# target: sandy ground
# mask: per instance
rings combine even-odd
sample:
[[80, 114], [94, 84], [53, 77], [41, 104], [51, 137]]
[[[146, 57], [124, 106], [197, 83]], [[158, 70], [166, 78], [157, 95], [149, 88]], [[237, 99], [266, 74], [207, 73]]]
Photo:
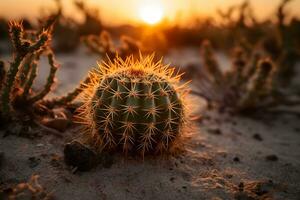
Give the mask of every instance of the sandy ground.
[[[74, 173], [63, 163], [63, 145], [78, 133], [75, 128], [55, 136], [44, 130], [42, 138], [30, 139], [9, 135], [0, 139], [0, 151], [4, 152], [5, 156], [0, 172], [0, 182], [2, 188], [28, 180], [32, 174], [40, 175], [40, 183], [47, 191], [52, 193], [55, 199], [162, 199], [248, 199], [251, 195], [255, 199], [263, 199], [267, 196], [271, 199], [299, 199], [300, 195], [299, 183], [300, 179], [300, 131], [299, 118], [289, 116], [265, 117], [265, 123], [252, 119], [231, 117], [224, 115], [216, 115], [210, 113], [197, 124], [183, 154], [169, 159], [161, 159], [146, 158], [145, 160], [125, 159], [117, 155], [113, 156], [113, 162], [111, 166], [100, 165], [88, 172], [78, 172]], [[242, 185], [251, 187], [243, 192], [239, 198], [239, 189]]]
[[[257, 119], [231, 116], [227, 114], [220, 114], [213, 111], [206, 111], [204, 103], [199, 99], [193, 97], [197, 103], [195, 113], [202, 115], [201, 120], [195, 121], [195, 126], [187, 143], [183, 154], [166, 159], [160, 158], [148, 158], [144, 160], [129, 158], [125, 159], [119, 155], [111, 155], [112, 162], [108, 164], [102, 164], [88, 172], [74, 172], [63, 162], [63, 151], [64, 145], [79, 134], [78, 127], [72, 127], [64, 132], [60, 133], [42, 129], [31, 130], [38, 134], [32, 139], [17, 136], [0, 131], [0, 173], [0, 189], [5, 190], [21, 182], [26, 182], [33, 175], [40, 175], [39, 182], [45, 189], [47, 193], [51, 193], [54, 199], [61, 200], [70, 199], [74, 200], [115, 199], [209, 199], [213, 200], [226, 199], [284, 199], [295, 200], [300, 199], [300, 116], [284, 114], [276, 115], [264, 115]], [[77, 54], [73, 55], [61, 55], [56, 58], [63, 64], [58, 74], [59, 83], [54, 94], [59, 95], [72, 88], [82, 78], [89, 68], [81, 66], [94, 66], [96, 58], [89, 56], [79, 59]], [[42, 75], [35, 85], [42, 85]], [[20, 132], [14, 128], [10, 132]], [[46, 74], [46, 70], [40, 74]], [[173, 60], [171, 55], [168, 59]], [[4, 197], [0, 194], [0, 199]]]

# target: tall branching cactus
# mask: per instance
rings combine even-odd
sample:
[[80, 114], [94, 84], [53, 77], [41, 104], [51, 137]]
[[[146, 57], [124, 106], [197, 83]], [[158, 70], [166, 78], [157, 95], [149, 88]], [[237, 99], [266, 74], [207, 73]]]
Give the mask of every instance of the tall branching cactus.
[[4, 82], [1, 94], [1, 110], [4, 116], [8, 116], [11, 114], [12, 92], [17, 83], [16, 79], [19, 68], [21, 64], [25, 57], [29, 54], [33, 54], [38, 51], [44, 48], [48, 45], [47, 43], [50, 39], [49, 30], [45, 30], [39, 34], [36, 41], [32, 42], [28, 40], [25, 40], [24, 35], [24, 31], [21, 23], [14, 22], [9, 23], [10, 30], [10, 34], [14, 49], [14, 55], [13, 60], [11, 63]]
[[[26, 35], [21, 23], [16, 22], [12, 22], [9, 24], [10, 30], [9, 30], [12, 42], [13, 42], [13, 61], [11, 62], [7, 72], [5, 72], [2, 61], [1, 64], [1, 82], [3, 82], [1, 89], [1, 110], [2, 118], [10, 119], [18, 109], [24, 109], [28, 108], [27, 106], [33, 105], [37, 102], [41, 101], [50, 91], [55, 79], [55, 75], [59, 65], [55, 61], [54, 55], [50, 49], [49, 42], [51, 39], [51, 32], [52, 26], [56, 19], [52, 19], [47, 21], [46, 27], [32, 34], [30, 38], [26, 38]], [[50, 67], [50, 72], [44, 87], [40, 92], [34, 93], [32, 89], [33, 84], [38, 72], [38, 62], [42, 54], [47, 54]]]
[[[9, 25], [10, 29], [9, 30], [14, 49], [13, 50], [13, 60], [6, 71], [4, 62], [0, 61], [0, 113], [1, 121], [22, 120], [24, 115], [29, 116], [31, 120], [45, 114], [52, 116], [52, 112], [48, 110], [58, 106], [66, 106], [72, 102], [83, 90], [90, 81], [90, 77], [87, 77], [77, 88], [63, 96], [51, 99], [45, 99], [46, 95], [51, 91], [56, 80], [56, 73], [59, 67], [49, 43], [51, 41], [53, 25], [57, 18], [57, 16], [55, 16], [46, 20], [45, 25], [40, 30], [28, 32], [23, 30], [22, 23], [12, 22]], [[48, 77], [46, 77], [46, 82], [43, 88], [39, 91], [33, 91], [33, 85], [38, 73], [40, 56], [47, 56], [50, 68]], [[45, 109], [45, 105], [48, 109]]]
[[179, 139], [181, 135], [186, 113], [184, 102], [185, 91], [184, 86], [179, 86], [179, 75], [173, 76], [175, 70], [163, 65], [161, 61], [157, 63], [153, 63], [153, 56], [142, 58], [136, 62], [132, 56], [124, 60], [118, 58], [100, 66], [98, 70], [91, 73], [90, 76], [91, 81], [87, 86], [83, 95], [85, 103], [79, 116], [80, 122], [86, 124], [89, 130], [86, 138], [97, 148], [104, 151], [117, 150], [121, 150], [126, 153], [131, 152], [139, 152], [143, 155], [149, 153], [162, 152], [169, 151], [172, 147]]

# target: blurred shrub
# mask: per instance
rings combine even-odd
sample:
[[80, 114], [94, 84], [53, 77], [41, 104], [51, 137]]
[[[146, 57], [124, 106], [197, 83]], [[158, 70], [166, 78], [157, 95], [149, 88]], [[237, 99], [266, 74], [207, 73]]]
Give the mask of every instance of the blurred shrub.
[[[234, 50], [232, 58], [232, 64], [228, 71], [221, 70], [211, 45], [209, 41], [205, 41], [202, 45], [201, 51], [203, 62], [203, 68], [197, 70], [194, 74], [194, 82], [197, 89], [193, 92], [207, 100], [209, 107], [215, 107], [221, 110], [229, 110], [236, 113], [245, 113], [247, 114], [268, 109], [278, 105], [290, 105], [296, 103], [289, 100], [286, 92], [282, 89], [280, 81], [278, 78], [282, 76], [282, 69], [281, 61], [275, 62], [271, 60], [267, 54], [255, 48], [250, 49], [250, 50], [242, 46], [237, 46]], [[299, 101], [295, 101], [298, 105]]]
[[139, 52], [143, 50], [143, 49], [140, 43], [132, 38], [128, 36], [121, 36], [119, 40], [119, 45], [116, 45], [111, 36], [107, 31], [102, 31], [100, 35], [98, 36], [94, 35], [90, 35], [86, 37], [83, 37], [82, 40], [84, 43], [92, 53], [94, 53], [98, 55], [103, 59], [109, 58], [110, 59], [114, 59], [117, 55], [122, 58], [124, 59], [128, 56], [133, 55], [135, 56], [139, 54]]
[[99, 12], [100, 11], [95, 8], [93, 9], [87, 7], [87, 5], [81, 0], [75, 0], [74, 3], [78, 10], [83, 13], [84, 17], [84, 22], [81, 24], [79, 24], [78, 31], [80, 36], [94, 34], [100, 34], [100, 33], [103, 29], [102, 23], [100, 19]]

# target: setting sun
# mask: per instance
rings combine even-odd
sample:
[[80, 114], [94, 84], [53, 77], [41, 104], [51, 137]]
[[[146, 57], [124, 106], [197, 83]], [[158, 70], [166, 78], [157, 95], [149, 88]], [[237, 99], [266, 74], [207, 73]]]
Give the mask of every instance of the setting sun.
[[149, 24], [153, 24], [157, 23], [162, 19], [163, 15], [163, 8], [161, 4], [158, 2], [149, 1], [142, 4], [139, 9], [139, 14], [142, 20], [147, 23]]

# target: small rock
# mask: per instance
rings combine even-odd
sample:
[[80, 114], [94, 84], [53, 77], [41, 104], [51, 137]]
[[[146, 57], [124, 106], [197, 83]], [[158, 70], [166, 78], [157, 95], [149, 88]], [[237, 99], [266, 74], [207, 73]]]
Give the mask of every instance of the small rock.
[[43, 119], [41, 123], [45, 126], [46, 126], [53, 129], [57, 130], [61, 132], [63, 132], [67, 129], [70, 124], [70, 120], [63, 118], [46, 118], [44, 119]]
[[208, 129], [208, 132], [215, 135], [221, 135], [222, 133], [220, 129], [216, 128], [217, 129]]
[[260, 134], [257, 133], [253, 135], [253, 138], [258, 141], [263, 141], [263, 139]]
[[30, 168], [34, 168], [38, 166], [40, 164], [41, 160], [40, 158], [33, 157], [29, 157], [28, 160], [29, 160], [29, 164]]
[[98, 161], [96, 152], [86, 146], [82, 144], [77, 141], [73, 141], [73, 142], [66, 144], [64, 150], [64, 159], [67, 165], [70, 165], [77, 168], [78, 170], [83, 171], [87, 171], [91, 169], [97, 165]]
[[253, 192], [259, 196], [261, 196], [272, 191], [274, 188], [274, 184], [272, 180], [267, 181], [259, 182], [253, 187]]
[[294, 131], [296, 132], [300, 132], [300, 128], [295, 128]]
[[244, 191], [244, 183], [242, 182], [240, 182], [238, 186], [239, 190], [240, 191]]
[[268, 155], [265, 157], [267, 161], [278, 161], [278, 157], [276, 155], [272, 154], [273, 155]]
[[172, 176], [170, 179], [171, 182], [174, 182], [175, 180], [174, 176], [173, 178]]
[[234, 162], [240, 162], [240, 161], [239, 157], [235, 156], [233, 159]]

